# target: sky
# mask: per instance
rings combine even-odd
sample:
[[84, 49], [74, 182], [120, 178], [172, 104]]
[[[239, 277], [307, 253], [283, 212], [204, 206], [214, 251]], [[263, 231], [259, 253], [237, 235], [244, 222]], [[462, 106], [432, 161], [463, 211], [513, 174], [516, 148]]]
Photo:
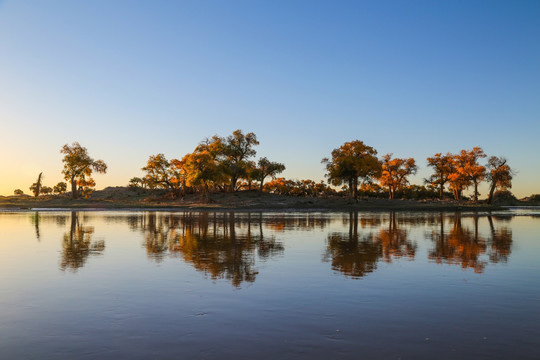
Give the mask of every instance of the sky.
[[[0, 195], [11, 195], [17, 187], [30, 194], [29, 187], [43, 171], [45, 185], [52, 186], [63, 180], [60, 147], [77, 141], [88, 149], [90, 156], [107, 162], [108, 174], [95, 176], [98, 190], [107, 186], [125, 186], [133, 176], [142, 176], [141, 169], [150, 155], [164, 153], [167, 158], [181, 158], [205, 138], [217, 134], [225, 137], [238, 128], [258, 136], [257, 156], [286, 164], [285, 178], [322, 180], [326, 171], [320, 161], [345, 142], [358, 139], [375, 148], [381, 156], [389, 152], [398, 157], [415, 157], [420, 171], [410, 182], [419, 184], [431, 174], [425, 159], [436, 153], [457, 152], [480, 145], [488, 155], [504, 156], [516, 172], [512, 190], [518, 198], [540, 192], [540, 6], [540, 1], [140, 1], [103, 0], [87, 1], [58, 0], [52, 1], [0, 0]], [[485, 184], [480, 190], [484, 197], [488, 193]]]

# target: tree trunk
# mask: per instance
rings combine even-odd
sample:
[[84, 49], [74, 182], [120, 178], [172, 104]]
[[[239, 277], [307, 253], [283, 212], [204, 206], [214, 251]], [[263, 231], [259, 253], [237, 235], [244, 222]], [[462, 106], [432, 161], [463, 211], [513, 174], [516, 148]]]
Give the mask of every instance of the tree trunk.
[[41, 181], [42, 173], [40, 173], [37, 180], [36, 185], [36, 189], [35, 187], [34, 193], [35, 197], [38, 197], [40, 193], [41, 189]]
[[74, 175], [73, 177], [72, 175], [71, 179], [72, 195], [72, 199], [76, 199], [78, 198], [77, 185]]
[[440, 199], [443, 200], [444, 192], [444, 183], [441, 182], [440, 185]]
[[492, 182], [490, 189], [489, 195], [488, 198], [488, 204], [491, 204], [493, 200], [493, 197], [494, 191], [496, 187], [496, 186], [495, 182]]
[[358, 184], [358, 179], [356, 176], [353, 180], [353, 197], [356, 201], [357, 200]]
[[263, 176], [260, 180], [260, 185], [259, 189], [262, 193], [263, 189], [265, 176]]
[[478, 183], [475, 179], [474, 184], [474, 202], [478, 202]]
[[208, 185], [205, 181], [204, 183], [202, 193], [202, 198], [203, 202], [209, 202], [209, 196], [208, 191], [209, 193]]
[[238, 178], [235, 176], [233, 177], [231, 177], [231, 181], [230, 190], [231, 192], [235, 192], [236, 190], [236, 186]]

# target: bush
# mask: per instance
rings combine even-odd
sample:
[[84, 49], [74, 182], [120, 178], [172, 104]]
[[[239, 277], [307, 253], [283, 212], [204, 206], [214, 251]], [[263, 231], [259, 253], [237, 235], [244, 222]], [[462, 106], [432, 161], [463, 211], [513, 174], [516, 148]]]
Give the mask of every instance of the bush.
[[502, 191], [498, 191], [494, 193], [493, 198], [493, 202], [494, 204], [507, 205], [515, 205], [519, 204], [519, 200], [509, 191], [508, 190], [504, 190]]

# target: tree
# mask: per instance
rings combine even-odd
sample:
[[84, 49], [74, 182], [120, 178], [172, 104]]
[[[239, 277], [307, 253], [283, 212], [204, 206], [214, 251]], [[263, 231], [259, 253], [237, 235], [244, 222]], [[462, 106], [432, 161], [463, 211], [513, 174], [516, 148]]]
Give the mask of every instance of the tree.
[[478, 163], [479, 159], [486, 157], [486, 156], [482, 148], [478, 147], [474, 147], [471, 151], [461, 150], [461, 154], [456, 155], [457, 163], [459, 164], [458, 171], [466, 180], [471, 182], [474, 186], [474, 201], [477, 202], [479, 193], [478, 192], [478, 187], [479, 183], [485, 179], [486, 173], [486, 168]]
[[162, 187], [168, 187], [169, 177], [169, 169], [170, 163], [161, 152], [160, 154], [148, 156], [147, 165], [140, 169], [146, 172], [144, 180], [148, 185], [151, 189]]
[[65, 193], [67, 189], [67, 184], [64, 182], [59, 182], [58, 184], [53, 187], [53, 192], [60, 195]]
[[357, 199], [358, 183], [359, 179], [369, 182], [374, 178], [378, 178], [381, 173], [381, 165], [376, 156], [377, 152], [374, 148], [366, 145], [361, 141], [356, 140], [351, 142], [347, 142], [340, 147], [332, 151], [332, 159], [324, 158], [321, 163], [326, 164], [328, 182], [336, 186], [347, 184], [352, 198]]
[[451, 191], [452, 190], [455, 200], [460, 200], [462, 192], [470, 186], [472, 182], [466, 175], [463, 170], [466, 166], [465, 159], [458, 155], [452, 155], [451, 170], [450, 174], [448, 176], [449, 187]]
[[488, 159], [487, 170], [488, 168], [487, 179], [491, 182], [490, 189], [488, 199], [488, 203], [491, 204], [493, 200], [493, 194], [496, 188], [503, 190], [508, 189], [512, 187], [513, 172], [511, 168], [507, 164], [506, 158], [493, 156]]
[[453, 156], [450, 152], [443, 156], [440, 152], [431, 157], [427, 158], [428, 165], [434, 169], [434, 174], [430, 176], [430, 178], [426, 180], [426, 182], [436, 187], [437, 185], [439, 188], [439, 192], [440, 198], [442, 201], [444, 194], [444, 185], [450, 180], [449, 177], [452, 173], [454, 168], [454, 161]]
[[35, 197], [38, 197], [41, 191], [42, 183], [42, 174], [41, 172], [38, 176], [37, 181], [31, 185], [29, 189], [33, 192]]
[[42, 194], [47, 195], [52, 193], [53, 191], [53, 189], [51, 187], [47, 186], [42, 186], [41, 191]]
[[141, 169], [146, 172], [143, 182], [149, 185], [147, 186], [152, 189], [157, 188], [162, 188], [171, 190], [175, 196], [179, 196], [181, 187], [184, 181], [183, 176], [182, 162], [176, 159], [168, 161], [162, 153], [155, 155], [151, 155], [148, 160], [146, 166]]
[[[257, 166], [257, 164], [253, 161], [247, 161], [246, 164], [246, 168], [245, 175], [244, 177], [247, 183], [247, 187], [250, 192], [252, 189], [252, 183], [258, 179], [259, 172]], [[246, 184], [244, 182], [244, 188]], [[239, 186], [242, 187], [242, 184]]]
[[285, 170], [285, 165], [281, 163], [269, 161], [266, 157], [262, 157], [264, 158], [259, 159], [257, 166], [254, 173], [254, 177], [259, 183], [259, 188], [261, 192], [263, 191], [264, 181], [266, 177], [270, 177], [275, 178], [275, 176]]
[[202, 198], [206, 201], [210, 201], [209, 194], [209, 185], [219, 180], [221, 175], [218, 169], [218, 165], [215, 159], [207, 149], [202, 151], [198, 151], [185, 155], [182, 161], [186, 174], [186, 186], [202, 186]]
[[416, 173], [417, 167], [413, 158], [398, 158], [392, 159], [392, 154], [387, 154], [383, 156], [382, 171], [382, 175], [380, 179], [380, 183], [382, 187], [387, 187], [389, 191], [389, 198], [394, 200], [396, 191], [406, 186], [408, 183], [407, 177]]
[[14, 195], [21, 196], [19, 195], [24, 195], [24, 193], [21, 189], [18, 189], [14, 190]]
[[91, 176], [94, 171], [98, 173], [106, 173], [107, 165], [101, 160], [95, 160], [89, 156], [86, 148], [81, 146], [78, 142], [74, 142], [71, 146], [67, 144], [63, 146], [60, 152], [65, 155], [63, 159], [64, 167], [62, 172], [64, 175], [65, 180], [69, 181], [71, 185], [73, 199], [77, 199], [80, 192], [84, 191], [85, 194], [88, 194], [92, 187], [96, 185]]
[[218, 138], [214, 137], [214, 141], [218, 141], [218, 146], [221, 145], [219, 149], [219, 155], [217, 158], [221, 163], [230, 180], [230, 191], [235, 192], [237, 189], [237, 180], [245, 176], [248, 165], [248, 159], [256, 154], [256, 150], [252, 149], [255, 145], [260, 145], [255, 134], [251, 132], [244, 135], [242, 130], [238, 129], [226, 138]]
[[264, 184], [264, 190], [270, 193], [278, 194], [283, 195], [291, 195], [292, 191], [295, 186], [294, 181], [283, 178], [276, 178]]
[[138, 177], [134, 177], [130, 179], [128, 186], [131, 188], [140, 188], [145, 187], [146, 182], [142, 179]]

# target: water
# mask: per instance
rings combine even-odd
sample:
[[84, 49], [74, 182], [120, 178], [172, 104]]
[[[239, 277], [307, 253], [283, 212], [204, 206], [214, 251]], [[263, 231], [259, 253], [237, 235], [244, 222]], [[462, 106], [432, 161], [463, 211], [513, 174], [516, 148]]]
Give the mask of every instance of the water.
[[0, 213], [0, 359], [407, 359], [540, 359], [540, 212], [534, 209], [515, 209], [495, 214], [449, 213], [245, 213], [91, 212], [49, 211]]

